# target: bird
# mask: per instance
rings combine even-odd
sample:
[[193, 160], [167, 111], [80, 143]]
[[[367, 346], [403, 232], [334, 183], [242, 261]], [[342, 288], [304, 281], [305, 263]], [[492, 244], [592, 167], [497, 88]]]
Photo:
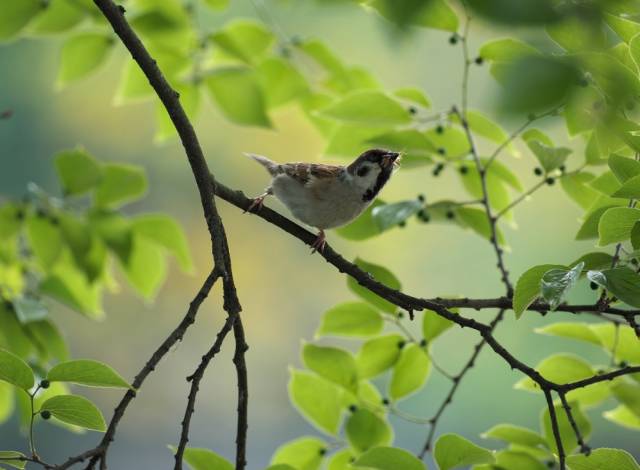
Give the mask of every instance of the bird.
[[263, 166], [272, 178], [271, 183], [260, 196], [255, 197], [246, 211], [260, 211], [267, 196], [273, 195], [283, 203], [297, 219], [307, 225], [318, 229], [317, 239], [312, 243], [312, 253], [324, 250], [326, 243], [325, 230], [342, 226], [347, 224], [356, 218], [371, 204], [399, 166], [399, 153], [383, 149], [375, 148], [364, 151], [348, 166], [298, 162], [280, 164], [264, 156], [251, 153], [244, 154]]

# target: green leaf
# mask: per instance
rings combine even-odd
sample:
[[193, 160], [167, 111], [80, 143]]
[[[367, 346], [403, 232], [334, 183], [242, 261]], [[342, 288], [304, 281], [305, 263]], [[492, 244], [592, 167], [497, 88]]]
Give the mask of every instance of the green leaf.
[[36, 214], [27, 219], [27, 233], [30, 246], [36, 258], [44, 270], [49, 270], [55, 263], [58, 259], [63, 248], [63, 241], [59, 227], [54, 224], [50, 218]]
[[598, 231], [600, 238], [597, 245], [603, 246], [628, 240], [631, 236], [631, 231], [640, 218], [640, 209], [634, 209], [630, 207], [612, 207], [604, 212], [598, 222]]
[[479, 51], [479, 56], [488, 61], [505, 62], [509, 62], [519, 58], [540, 53], [537, 49], [519, 40], [511, 38], [503, 38], [489, 41], [482, 45]]
[[[545, 379], [558, 383], [567, 383], [589, 378], [595, 375], [596, 373], [589, 364], [578, 357], [568, 354], [556, 354], [548, 357], [538, 364], [535, 368]], [[598, 383], [587, 387], [572, 391], [567, 394], [567, 399], [571, 401], [575, 401], [584, 406], [590, 406], [598, 404], [609, 396], [609, 391], [606, 383]], [[527, 376], [519, 381], [513, 386], [517, 389], [526, 390], [532, 392], [536, 392], [540, 391], [539, 385]]]
[[24, 215], [24, 211], [16, 204], [8, 203], [0, 206], [0, 241], [10, 239], [19, 233]]
[[356, 358], [359, 374], [361, 378], [370, 378], [376, 376], [392, 367], [398, 360], [401, 353], [400, 344], [404, 342], [404, 338], [398, 334], [388, 334], [368, 340], [364, 343], [358, 352]]
[[39, 0], [0, 0], [0, 11], [2, 11], [2, 15], [0, 15], [0, 41], [9, 39], [18, 34], [26, 24], [39, 13], [43, 10], [43, 3]]
[[355, 455], [351, 449], [345, 448], [333, 454], [329, 459], [328, 463], [327, 470], [354, 470], [350, 463], [355, 461]]
[[410, 453], [403, 449], [388, 447], [375, 447], [362, 454], [356, 461], [351, 464], [355, 467], [366, 467], [367, 469], [384, 470], [426, 470], [425, 464]]
[[434, 457], [439, 466], [440, 470], [447, 470], [457, 468], [466, 467], [474, 464], [493, 463], [495, 459], [491, 451], [481, 447], [456, 434], [444, 434], [438, 438], [435, 444], [434, 451]]
[[[430, 310], [425, 310], [423, 316], [422, 330], [424, 339], [429, 343], [453, 326], [453, 322], [439, 315], [435, 312]], [[453, 314], [458, 312], [454, 309], [449, 309]]]
[[[187, 447], [184, 451], [183, 457], [183, 461], [187, 463], [193, 470], [234, 470], [234, 465], [225, 458], [208, 449]], [[175, 453], [176, 449], [173, 445], [169, 448]]]
[[[467, 113], [467, 121], [471, 130], [476, 134], [496, 143], [501, 144], [505, 142], [509, 139], [509, 136], [503, 128], [485, 115], [479, 111], [473, 110], [469, 110]], [[459, 123], [459, 118], [454, 114], [453, 120]]]
[[17, 356], [3, 349], [0, 349], [0, 380], [4, 381], [23, 389], [27, 391], [31, 389], [34, 385], [34, 375], [30, 367], [21, 359]]
[[216, 68], [205, 80], [206, 85], [221, 111], [227, 119], [237, 124], [251, 126], [256, 126], [268, 128], [273, 127], [266, 113], [266, 102], [255, 72], [248, 68], [240, 67]]
[[431, 101], [427, 95], [421, 89], [413, 87], [406, 87], [395, 90], [393, 94], [397, 97], [426, 108], [431, 108]]
[[327, 444], [323, 441], [315, 437], [301, 437], [283, 445], [277, 449], [271, 461], [271, 465], [280, 464], [287, 464], [293, 467], [297, 470], [318, 470], [323, 461], [323, 450], [326, 450]]
[[[517, 191], [523, 191], [524, 189], [517, 175], [509, 169], [509, 168], [498, 161], [494, 160], [488, 170], [488, 174], [501, 180], [506, 183], [510, 186]], [[486, 165], [489, 160], [484, 158], [480, 161]]]
[[367, 7], [373, 8], [382, 16], [399, 27], [412, 26], [417, 26], [437, 29], [454, 32], [458, 29], [459, 21], [454, 9], [452, 9], [445, 0], [430, 0], [427, 2], [416, 2], [413, 0], [374, 0], [371, 2], [367, 3]]
[[78, 217], [70, 213], [62, 213], [59, 217], [60, 228], [65, 241], [69, 247], [72, 255], [74, 264], [83, 271], [88, 281], [93, 282], [105, 274], [107, 258], [107, 251], [106, 246], [95, 232], [86, 219]]
[[603, 413], [603, 416], [608, 420], [618, 425], [628, 429], [635, 430], [640, 430], [640, 418], [636, 415], [633, 412], [623, 405], [619, 405], [619, 406], [612, 410]]
[[95, 192], [95, 202], [98, 207], [118, 207], [141, 198], [147, 192], [147, 179], [144, 171], [141, 167], [132, 165], [111, 163], [103, 166], [103, 177]]
[[62, 46], [60, 68], [58, 76], [58, 84], [64, 85], [85, 77], [95, 71], [106, 61], [114, 43], [114, 40], [111, 35], [103, 33], [81, 33], [67, 39]]
[[640, 175], [640, 162], [634, 159], [621, 156], [613, 153], [608, 160], [608, 165], [620, 183], [624, 183], [634, 177]]
[[364, 452], [373, 447], [390, 444], [393, 438], [393, 433], [391, 428], [387, 422], [370, 411], [363, 408], [359, 408], [349, 416], [346, 422], [345, 430], [348, 441], [352, 448], [359, 452]]
[[576, 240], [586, 240], [591, 239], [598, 238], [598, 226], [601, 218], [604, 213], [609, 209], [617, 206], [606, 205], [606, 206], [594, 209], [585, 215], [583, 223], [578, 232], [576, 236]]
[[580, 52], [586, 50], [596, 50], [606, 48], [607, 41], [602, 27], [599, 22], [587, 22], [578, 17], [567, 15], [560, 21], [549, 24], [545, 26], [546, 32], [556, 43], [569, 52]]
[[[578, 445], [574, 430], [569, 422], [562, 405], [555, 405], [554, 407], [559, 429], [560, 436], [564, 449], [567, 454], [571, 453], [576, 449]], [[576, 424], [581, 431], [583, 437], [586, 441], [591, 433], [591, 424], [587, 417], [582, 411], [578, 403], [573, 402], [569, 402]], [[542, 414], [542, 427], [544, 435], [549, 447], [554, 453], [558, 452], [552, 429], [549, 410], [546, 406]]]
[[531, 447], [546, 446], [546, 440], [539, 434], [526, 428], [509, 424], [498, 424], [482, 434], [482, 437], [486, 439], [497, 439], [512, 444], [518, 444]]
[[357, 124], [361, 124], [373, 126], [397, 125], [409, 123], [411, 119], [409, 112], [398, 102], [382, 92], [371, 90], [365, 90], [363, 91], [355, 91], [341, 98], [337, 101], [319, 111], [321, 115], [337, 120]]
[[629, 268], [623, 267], [601, 271], [590, 271], [586, 274], [590, 281], [594, 282], [607, 290], [614, 295], [620, 300], [634, 307], [640, 308], [640, 275]]
[[67, 0], [53, 0], [46, 5], [46, 8], [31, 21], [28, 26], [28, 31], [37, 34], [55, 34], [67, 31], [79, 24], [85, 17], [86, 12], [81, 6]]
[[611, 385], [611, 390], [616, 399], [630, 410], [640, 419], [640, 385], [630, 382], [619, 381]]
[[100, 410], [90, 401], [82, 396], [74, 395], [59, 395], [48, 399], [42, 405], [40, 411], [48, 410], [52, 416], [65, 423], [75, 425], [84, 428], [104, 432], [106, 429], [106, 424]]
[[[467, 207], [462, 207], [455, 210], [456, 218], [459, 219], [463, 226], [468, 227], [479, 235], [488, 240], [490, 240], [493, 236], [490, 224], [485, 211], [484, 210]], [[505, 242], [504, 237], [499, 228], [497, 228], [497, 241], [500, 246], [504, 246]]]
[[453, 158], [467, 156], [470, 152], [469, 143], [465, 133], [460, 128], [454, 127], [443, 128], [443, 132], [438, 132], [438, 127], [433, 127], [426, 132], [425, 135], [431, 144], [431, 146], [448, 158]]
[[267, 108], [271, 109], [285, 104], [295, 99], [299, 99], [310, 92], [308, 83], [302, 74], [287, 60], [277, 57], [269, 57], [260, 63], [257, 70], [258, 80], [261, 85], [265, 98]]
[[134, 233], [162, 246], [175, 256], [183, 270], [189, 272], [193, 270], [193, 265], [186, 236], [180, 225], [172, 218], [163, 214], [147, 214], [137, 217], [133, 220], [132, 229]]
[[335, 306], [324, 313], [320, 326], [316, 333], [316, 337], [325, 336], [337, 336], [363, 338], [378, 334], [382, 331], [384, 324], [383, 318], [380, 313], [367, 303], [361, 302], [345, 302]]
[[563, 165], [569, 155], [571, 154], [572, 150], [564, 147], [550, 147], [537, 140], [529, 140], [527, 144], [538, 160], [543, 168], [547, 173]]
[[498, 452], [495, 456], [495, 466], [489, 466], [489, 468], [528, 470], [547, 470], [548, 467], [530, 454], [520, 451], [505, 450]]
[[621, 325], [616, 328], [612, 323], [596, 323], [589, 326], [599, 338], [602, 346], [608, 352], [613, 355], [616, 362], [625, 361], [629, 363], [640, 363], [640, 350], [637, 346], [637, 338], [632, 327]]
[[304, 365], [324, 378], [334, 383], [339, 385], [352, 392], [357, 394], [358, 384], [358, 376], [356, 363], [352, 355], [346, 350], [333, 347], [318, 346], [311, 344], [304, 344], [302, 351], [302, 358]]
[[403, 348], [398, 360], [395, 365], [389, 386], [389, 395], [394, 400], [402, 399], [422, 388], [427, 379], [430, 369], [430, 360], [425, 351], [418, 344], [409, 344]]
[[534, 330], [536, 333], [574, 339], [594, 344], [600, 346], [601, 342], [598, 336], [586, 323], [568, 322], [557, 322]]
[[215, 10], [221, 10], [225, 9], [229, 6], [230, 2], [230, 0], [204, 0], [205, 5]]
[[336, 233], [347, 240], [364, 240], [380, 234], [381, 232], [378, 225], [374, 220], [372, 214], [373, 209], [384, 204], [380, 199], [376, 199], [361, 215], [348, 225], [336, 229]]
[[75, 195], [82, 194], [94, 188], [100, 183], [102, 176], [102, 169], [98, 161], [82, 149], [76, 149], [58, 153], [54, 158], [55, 167], [63, 189], [64, 193], [70, 195]]
[[640, 23], [618, 16], [608, 14], [604, 14], [603, 18], [607, 25], [624, 41], [628, 43], [635, 36], [640, 32]]
[[521, 134], [521, 137], [525, 143], [536, 140], [540, 142], [549, 147], [554, 147], [554, 143], [548, 135], [542, 131], [536, 128], [530, 128]]
[[15, 451], [0, 451], [0, 464], [9, 466], [13, 468], [24, 469], [26, 466], [27, 461], [22, 459], [27, 458], [23, 453]]
[[337, 435], [339, 428], [344, 400], [344, 391], [336, 385], [314, 374], [295, 370], [290, 370], [291, 377], [288, 387], [291, 402], [306, 419], [321, 430], [331, 435]]
[[599, 193], [586, 184], [593, 179], [593, 175], [585, 172], [581, 172], [577, 173], [571, 173], [563, 175], [560, 179], [560, 182], [563, 189], [573, 201], [577, 203], [582, 209], [587, 210], [592, 207], [594, 203], [599, 197]]
[[599, 252], [591, 252], [593, 253], [588, 253], [582, 256], [574, 262], [570, 263], [569, 267], [574, 267], [580, 263], [584, 263], [584, 267], [582, 268], [582, 272], [590, 270], [595, 270], [607, 268], [611, 266], [613, 261], [613, 256], [607, 253]]
[[572, 470], [599, 470], [609, 468], [619, 470], [639, 470], [640, 466], [631, 454], [621, 449], [600, 448], [592, 451], [589, 456], [583, 455], [571, 455], [567, 457], [567, 463]]
[[562, 266], [549, 264], [533, 266], [519, 277], [515, 289], [513, 301], [513, 306], [516, 318], [520, 318], [522, 314], [540, 294], [540, 285], [543, 275], [547, 272], [553, 269], [562, 268]]
[[[354, 262], [358, 267], [367, 273], [375, 280], [383, 284], [392, 289], [400, 290], [401, 286], [400, 282], [389, 270], [384, 267], [356, 258]], [[358, 283], [350, 275], [347, 279], [347, 285], [351, 291], [364, 300], [381, 310], [388, 313], [394, 313], [396, 309], [395, 305], [380, 297]]]
[[[193, 121], [196, 119], [202, 103], [200, 87], [194, 84], [179, 84], [174, 87], [175, 91], [179, 94], [179, 99], [185, 112], [190, 120]], [[155, 141], [161, 143], [177, 136], [177, 131], [164, 105], [160, 101], [156, 101], [156, 131], [154, 137]]]
[[47, 374], [47, 379], [51, 382], [69, 382], [83, 385], [99, 387], [120, 388], [126, 389], [131, 387], [113, 368], [103, 363], [92, 360], [73, 360], [56, 364]]
[[130, 283], [144, 298], [149, 300], [154, 298], [159, 288], [166, 278], [167, 272], [167, 265], [162, 248], [155, 244], [149, 243], [142, 237], [134, 236], [132, 250], [128, 258], [123, 265], [127, 279]]
[[210, 37], [214, 44], [223, 50], [227, 54], [248, 64], [255, 64], [271, 47], [275, 41], [275, 36], [266, 28], [260, 23], [250, 20], [241, 19], [230, 22], [221, 30], [211, 35]]
[[15, 406], [14, 401], [14, 391], [13, 386], [7, 383], [0, 381], [0, 424], [4, 424], [13, 414]]
[[387, 230], [404, 222], [418, 212], [423, 208], [423, 203], [417, 200], [409, 200], [391, 204], [379, 205], [372, 210], [372, 217], [377, 224], [381, 231]]
[[44, 360], [49, 360], [54, 359], [58, 361], [66, 361], [69, 357], [69, 350], [63, 337], [57, 326], [49, 320], [42, 320], [29, 323], [26, 327], [29, 335], [45, 347], [45, 351], [39, 351]]
[[546, 272], [542, 277], [540, 283], [542, 297], [548, 302], [552, 311], [555, 310], [564, 299], [567, 294], [575, 285], [586, 263], [582, 262], [569, 270], [565, 269], [552, 269]]
[[626, 198], [633, 199], [640, 198], [640, 175], [639, 175], [632, 178], [625, 182], [619, 190], [612, 194], [612, 197], [619, 198]]
[[149, 99], [154, 96], [154, 90], [150, 85], [148, 80], [136, 62], [132, 58], [126, 62], [122, 70], [121, 77], [114, 98], [114, 104], [119, 105]]

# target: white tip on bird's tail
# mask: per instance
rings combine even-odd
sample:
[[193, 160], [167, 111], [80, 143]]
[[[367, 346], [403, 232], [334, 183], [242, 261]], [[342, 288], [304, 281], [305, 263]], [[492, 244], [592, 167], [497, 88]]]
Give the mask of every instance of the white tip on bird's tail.
[[244, 155], [253, 159], [259, 163], [272, 175], [278, 174], [278, 169], [279, 165], [275, 162], [266, 157], [259, 155], [251, 153], [246, 153], [245, 151]]

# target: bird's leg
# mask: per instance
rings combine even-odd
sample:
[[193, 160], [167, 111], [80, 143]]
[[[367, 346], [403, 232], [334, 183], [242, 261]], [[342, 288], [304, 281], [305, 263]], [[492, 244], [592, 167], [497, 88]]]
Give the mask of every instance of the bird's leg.
[[321, 229], [318, 234], [316, 239], [311, 246], [312, 246], [312, 254], [316, 252], [316, 251], [323, 252], [326, 244], [326, 236], [324, 230]]
[[244, 212], [250, 212], [254, 211], [254, 208], [256, 212], [263, 208], [264, 200], [267, 196], [274, 194], [273, 193], [272, 187], [268, 187], [263, 194], [253, 199], [251, 204]]

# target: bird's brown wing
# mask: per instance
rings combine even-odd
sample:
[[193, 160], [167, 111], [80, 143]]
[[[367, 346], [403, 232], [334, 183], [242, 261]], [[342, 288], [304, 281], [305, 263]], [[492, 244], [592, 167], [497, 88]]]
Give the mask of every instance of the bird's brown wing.
[[302, 163], [288, 163], [281, 166], [282, 171], [290, 177], [304, 185], [308, 184], [313, 180], [319, 180], [335, 178], [344, 170], [344, 167], [339, 165], [316, 164]]

